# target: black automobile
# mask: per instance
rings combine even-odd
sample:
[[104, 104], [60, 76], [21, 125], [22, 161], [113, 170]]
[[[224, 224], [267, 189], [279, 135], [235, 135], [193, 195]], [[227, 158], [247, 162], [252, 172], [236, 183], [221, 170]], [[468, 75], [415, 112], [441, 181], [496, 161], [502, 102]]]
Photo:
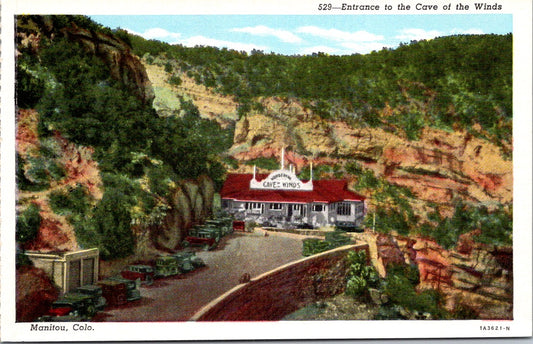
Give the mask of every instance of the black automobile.
[[103, 310], [105, 307], [107, 302], [103, 295], [101, 286], [95, 285], [84, 285], [86, 286], [81, 286], [76, 289], [77, 293], [86, 295], [91, 297], [92, 298], [94, 303], [97, 310]]

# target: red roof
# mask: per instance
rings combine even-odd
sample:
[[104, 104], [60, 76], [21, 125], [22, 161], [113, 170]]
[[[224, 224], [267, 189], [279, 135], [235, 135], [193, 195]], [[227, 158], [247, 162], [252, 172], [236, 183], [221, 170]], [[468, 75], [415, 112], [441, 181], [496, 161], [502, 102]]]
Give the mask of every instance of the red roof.
[[[346, 180], [313, 180], [313, 191], [268, 190], [264, 190], [250, 189], [250, 181], [254, 176], [251, 174], [228, 174], [225, 182], [220, 193], [222, 199], [231, 199], [241, 201], [288, 203], [306, 203], [315, 202], [330, 203], [342, 201], [361, 201], [365, 199], [364, 197], [348, 190]], [[256, 174], [256, 180], [260, 181], [266, 178], [269, 174]]]

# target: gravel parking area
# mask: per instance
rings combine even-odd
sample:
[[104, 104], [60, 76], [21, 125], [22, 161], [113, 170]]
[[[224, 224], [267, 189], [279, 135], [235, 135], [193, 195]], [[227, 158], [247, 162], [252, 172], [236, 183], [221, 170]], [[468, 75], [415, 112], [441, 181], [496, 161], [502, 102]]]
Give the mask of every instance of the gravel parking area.
[[222, 239], [217, 248], [212, 251], [198, 251], [197, 255], [204, 260], [207, 266], [190, 273], [156, 280], [152, 286], [141, 286], [142, 299], [119, 307], [108, 308], [94, 317], [93, 321], [118, 321], [122, 322], [133, 321], [186, 321], [203, 306], [215, 298], [237, 285], [241, 276], [245, 273], [249, 273], [252, 278], [289, 262], [302, 258], [302, 236], [272, 233], [265, 237], [262, 232], [258, 231], [253, 233], [235, 233]]

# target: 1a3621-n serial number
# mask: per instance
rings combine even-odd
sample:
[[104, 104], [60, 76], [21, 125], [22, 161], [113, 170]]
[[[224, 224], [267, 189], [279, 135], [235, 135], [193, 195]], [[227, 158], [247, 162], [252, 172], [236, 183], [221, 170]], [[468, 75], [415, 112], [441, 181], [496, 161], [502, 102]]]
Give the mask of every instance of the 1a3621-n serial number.
[[323, 3], [318, 5], [318, 9], [319, 11], [330, 10], [332, 9], [332, 4], [330, 3]]

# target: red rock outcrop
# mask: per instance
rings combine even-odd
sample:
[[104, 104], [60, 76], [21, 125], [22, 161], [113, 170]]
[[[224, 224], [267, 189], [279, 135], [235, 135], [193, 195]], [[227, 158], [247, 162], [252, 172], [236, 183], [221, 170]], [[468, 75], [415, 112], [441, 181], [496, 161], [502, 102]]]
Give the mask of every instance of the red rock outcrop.
[[435, 241], [420, 237], [411, 238], [368, 233], [364, 233], [365, 240], [371, 242], [375, 240], [376, 246], [370, 245], [371, 251], [375, 249], [378, 255], [373, 257], [373, 264], [381, 271], [387, 262], [391, 262], [408, 264], [414, 262], [418, 267], [420, 274], [419, 290], [430, 289], [436, 289], [444, 294], [447, 309], [453, 312], [458, 306], [472, 310], [480, 319], [512, 319], [513, 296], [512, 247], [495, 247], [477, 243], [472, 239], [478, 232], [474, 231], [463, 235], [461, 239], [461, 251], [447, 250], [438, 245]]
[[59, 293], [48, 276], [43, 270], [29, 266], [24, 266], [16, 270], [16, 321], [23, 322], [35, 321], [36, 318], [46, 313], [50, 307], [53, 301], [57, 299]]
[[[54, 137], [49, 139], [56, 155], [55, 161], [64, 169], [65, 176], [59, 180], [52, 180], [49, 188], [39, 191], [19, 191], [18, 196], [19, 207], [23, 208], [30, 203], [36, 203], [40, 208], [41, 224], [36, 238], [25, 244], [24, 249], [41, 251], [45, 252], [59, 250], [72, 250], [78, 247], [73, 229], [65, 217], [54, 213], [48, 203], [49, 194], [54, 191], [62, 190], [79, 185], [83, 185], [94, 199], [99, 200], [102, 196], [102, 183], [97, 162], [92, 159], [93, 148], [79, 146], [69, 142], [56, 132]], [[21, 158], [36, 157], [40, 155], [39, 149], [41, 145], [37, 134], [38, 113], [34, 110], [28, 110], [20, 109], [17, 114], [16, 148]]]
[[40, 198], [32, 202], [40, 206], [41, 223], [36, 238], [26, 243], [23, 247], [26, 250], [46, 252], [69, 250], [74, 250], [78, 248], [78, 246], [73, 228], [64, 217], [56, 214], [51, 210], [46, 199]]

